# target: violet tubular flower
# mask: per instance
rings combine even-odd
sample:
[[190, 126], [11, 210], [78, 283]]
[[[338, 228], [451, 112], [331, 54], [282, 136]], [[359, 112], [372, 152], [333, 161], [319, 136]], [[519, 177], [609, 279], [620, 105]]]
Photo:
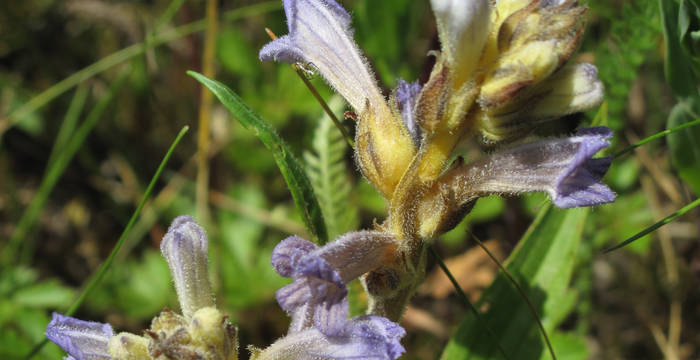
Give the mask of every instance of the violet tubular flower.
[[52, 319], [46, 328], [46, 337], [53, 342], [62, 348], [75, 360], [111, 359], [108, 349], [108, 345], [110, 340], [114, 335], [112, 328], [109, 324], [105, 324], [96, 322], [85, 321], [62, 315], [57, 313], [53, 313]]
[[323, 333], [329, 335], [336, 335], [341, 332], [348, 315], [347, 292], [346, 283], [380, 266], [383, 260], [393, 252], [398, 244], [395, 239], [386, 233], [366, 231], [347, 233], [336, 240], [321, 247], [301, 238], [293, 236], [281, 241], [273, 251], [271, 263], [280, 275], [294, 278], [294, 282], [277, 291], [277, 299], [281, 307], [291, 315], [290, 333], [314, 326]]
[[325, 359], [330, 360], [353, 359], [384, 360], [392, 360], [397, 358], [406, 351], [399, 341], [405, 334], [405, 330], [397, 324], [383, 317], [371, 315], [365, 315], [346, 320], [345, 319], [340, 332], [330, 337], [313, 327], [291, 333], [280, 339], [264, 350], [253, 350], [251, 360], [308, 360]]
[[110, 325], [80, 320], [71, 317], [55, 314], [45, 330], [47, 338], [61, 347], [69, 354], [68, 359], [83, 360], [113, 359], [118, 360], [170, 358], [177, 359], [194, 358], [236, 360], [238, 351], [236, 329], [226, 320], [226, 316], [214, 307], [214, 300], [211, 293], [207, 269], [207, 255], [208, 241], [204, 231], [190, 216], [180, 216], [173, 221], [161, 244], [161, 250], [169, 265], [175, 284], [183, 315], [177, 314], [166, 309], [152, 321], [150, 330], [146, 330], [144, 337], [128, 333], [114, 334]]
[[251, 349], [253, 360], [316, 359], [363, 359], [390, 360], [398, 358], [405, 350], [399, 341], [405, 334], [405, 330], [395, 323], [383, 317], [372, 315], [360, 316], [348, 319], [347, 282], [379, 266], [387, 255], [392, 253], [398, 242], [386, 233], [364, 231], [348, 233], [322, 247], [295, 236], [283, 240], [273, 251], [271, 263], [280, 275], [295, 278], [293, 282], [276, 292], [278, 301], [293, 319], [287, 335], [263, 350]]

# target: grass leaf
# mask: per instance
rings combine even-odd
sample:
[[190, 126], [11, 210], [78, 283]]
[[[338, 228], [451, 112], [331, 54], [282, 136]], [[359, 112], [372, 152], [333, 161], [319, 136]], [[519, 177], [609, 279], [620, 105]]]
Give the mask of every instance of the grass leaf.
[[269, 124], [263, 120], [260, 116], [244, 103], [242, 99], [227, 87], [219, 82], [192, 71], [187, 72], [214, 93], [217, 97], [233, 116], [238, 121], [247, 129], [252, 130], [260, 140], [272, 154], [287, 184], [297, 208], [301, 213], [303, 221], [311, 234], [319, 244], [325, 244], [328, 239], [327, 232], [321, 209], [311, 184], [301, 164], [292, 153], [286, 144]]
[[[541, 316], [545, 329], [550, 335], [571, 309], [572, 298], [577, 295], [568, 288], [575, 262], [575, 256], [588, 210], [582, 209], [563, 210], [547, 206], [541, 210], [539, 214], [507, 261], [506, 267], [519, 283]], [[499, 341], [509, 359], [538, 359], [545, 356], [546, 348], [533, 316], [526, 303], [503, 274], [500, 274], [491, 286], [487, 289], [477, 305], [478, 309], [488, 303], [488, 311], [478, 319], [471, 315], [467, 316], [444, 350], [442, 359], [485, 359], [500, 358], [498, 347]], [[483, 330], [487, 325], [501, 338], [495, 339]]]

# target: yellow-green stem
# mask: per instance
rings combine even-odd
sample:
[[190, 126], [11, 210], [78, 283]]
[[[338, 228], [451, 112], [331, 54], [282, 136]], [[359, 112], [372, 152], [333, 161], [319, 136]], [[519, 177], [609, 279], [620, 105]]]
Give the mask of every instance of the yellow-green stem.
[[[202, 86], [200, 97], [198, 140], [198, 167], [196, 183], [196, 211], [198, 220], [206, 226], [209, 222], [208, 197], [209, 169], [210, 127], [211, 109], [213, 101], [212, 93]], [[218, 24], [218, 0], [207, 0], [206, 5], [206, 17], [207, 27], [202, 58], [202, 74], [210, 78], [214, 78], [214, 62], [216, 39]]]

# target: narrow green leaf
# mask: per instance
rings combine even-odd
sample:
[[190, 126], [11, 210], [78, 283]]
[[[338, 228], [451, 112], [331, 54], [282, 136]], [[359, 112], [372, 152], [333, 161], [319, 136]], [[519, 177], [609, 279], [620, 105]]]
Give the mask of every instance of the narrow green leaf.
[[[543, 208], [507, 261], [506, 268], [516, 279], [539, 314], [545, 330], [550, 334], [571, 309], [571, 305], [576, 294], [568, 289], [575, 262], [575, 256], [582, 232], [588, 209], [579, 209], [563, 210], [554, 208], [550, 205]], [[478, 319], [470, 315], [466, 317], [446, 347], [441, 359], [488, 359], [501, 358], [498, 349], [498, 341], [510, 359], [534, 359], [547, 358], [547, 349], [529, 307], [504, 275], [500, 274], [491, 286], [487, 289], [477, 305], [477, 309], [488, 303], [488, 311]], [[489, 326], [501, 339], [494, 339], [482, 330]]]
[[604, 250], [604, 254], [618, 249], [627, 245], [648, 234], [669, 223], [673, 221], [677, 218], [687, 213], [696, 207], [700, 205], [700, 197], [689, 204], [654, 224], [643, 230], [626, 240], [608, 249]]
[[679, 30], [678, 34], [681, 47], [687, 56], [686, 59], [693, 70], [696, 77], [700, 72], [700, 7], [697, 0], [681, 0], [680, 5], [680, 10], [678, 16], [678, 24]]
[[680, 32], [678, 18], [679, 10], [679, 6], [676, 1], [668, 0], [659, 0], [659, 6], [661, 13], [662, 27], [665, 45], [665, 73], [667, 81], [677, 96], [681, 98], [697, 94], [697, 83], [693, 75], [691, 63], [687, 59], [680, 42], [679, 37]]
[[[677, 170], [680, 176], [693, 190], [696, 194], [700, 195], [700, 127], [688, 127], [668, 135], [668, 143], [673, 167]], [[688, 100], [679, 102], [673, 108], [669, 116], [666, 128], [670, 129], [690, 123], [695, 120], [700, 109], [700, 101], [696, 98], [691, 98]]]
[[187, 73], [212, 91], [233, 116], [237, 120], [247, 129], [251, 130], [271, 152], [287, 184], [297, 208], [301, 213], [303, 221], [311, 234], [319, 244], [325, 244], [328, 239], [326, 227], [320, 207], [312, 186], [301, 164], [296, 158], [285, 143], [268, 123], [261, 119], [259, 115], [246, 105], [240, 97], [223, 84], [192, 71]]
[[[85, 120], [68, 140], [65, 132], [58, 138], [52, 153], [53, 161], [48, 164], [45, 174], [35, 196], [21, 217], [8, 242], [3, 250], [2, 265], [5, 266], [19, 259], [14, 258], [26, 237], [33, 227], [56, 184], [73, 158], [95, 126], [108, 106], [123, 84], [127, 73], [123, 73], [120, 78], [113, 82], [107, 94], [101, 98], [87, 116]], [[64, 122], [69, 127], [74, 127], [79, 115], [78, 107], [83, 108], [80, 102], [84, 102], [84, 95], [79, 90], [74, 98]]]

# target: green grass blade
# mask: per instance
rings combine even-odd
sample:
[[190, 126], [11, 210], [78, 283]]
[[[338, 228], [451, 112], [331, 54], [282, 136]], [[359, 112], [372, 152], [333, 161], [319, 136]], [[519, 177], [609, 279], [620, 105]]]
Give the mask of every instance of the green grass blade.
[[673, 221], [677, 218], [687, 213], [699, 205], [700, 205], [700, 197], [694, 201], [668, 216], [643, 230], [624, 241], [614, 246], [603, 251], [604, 253], [608, 253], [623, 247], [644, 236]]
[[[126, 76], [124, 72], [118, 80], [114, 81], [106, 96], [102, 97], [88, 115], [85, 120], [75, 132], [70, 140], [61, 139], [57, 141], [67, 141], [64, 149], [58, 151], [54, 161], [49, 163], [45, 174], [34, 198], [21, 217], [6, 246], [3, 250], [2, 264], [5, 266], [12, 262], [23, 241], [34, 224], [54, 187], [77, 152], [83, 144], [89, 134], [102, 116], [103, 113], [123, 84]], [[76, 120], [67, 117], [67, 121], [72, 123]], [[60, 149], [59, 143], [53, 149]], [[76, 116], [69, 111], [69, 116]]]
[[700, 108], [700, 98], [696, 97], [677, 103], [672, 110], [669, 115], [667, 123], [667, 128], [682, 128], [682, 130], [669, 135], [667, 140], [672, 166], [677, 170], [680, 177], [697, 195], [700, 195], [700, 127], [689, 128], [689, 125], [700, 122], [698, 120], [692, 121], [697, 117], [696, 113]]
[[307, 176], [302, 165], [271, 126], [249, 107], [244, 103], [242, 99], [222, 83], [207, 78], [199, 73], [188, 71], [188, 73], [214, 93], [217, 97], [233, 116], [238, 121], [246, 128], [252, 131], [271, 152], [287, 184], [297, 208], [301, 213], [303, 221], [311, 234], [319, 244], [325, 244], [328, 240], [327, 230], [319, 204], [310, 181]]
[[[481, 314], [474, 304], [469, 299], [463, 291], [456, 279], [454, 277], [449, 269], [432, 245], [428, 247], [429, 252], [434, 258], [453, 286], [459, 298], [464, 303], [465, 307], [469, 308], [477, 319], [481, 319]], [[495, 343], [499, 351], [505, 360], [509, 358], [501, 346], [498, 338], [491, 328], [489, 327], [487, 323], [484, 323], [486, 330]]]
[[645, 144], [657, 139], [664, 137], [668, 135], [687, 128], [695, 126], [700, 125], [700, 119], [696, 119], [665, 130], [657, 133], [639, 141], [619, 151], [613, 155], [614, 159], [624, 155]]
[[[178, 134], [164, 157], [158, 167], [134, 212], [115, 245], [108, 256], [84, 287], [79, 296], [64, 313], [64, 315], [71, 316], [76, 312], [83, 302], [99, 284], [103, 279], [136, 221], [139, 216], [146, 201], [149, 197], [156, 183], [163, 171], [174, 150], [190, 128], [186, 125]], [[27, 360], [38, 353], [47, 342], [46, 338], [36, 346], [26, 357]]]
[[[134, 44], [109, 55], [67, 77], [38, 94], [24, 104], [5, 116], [0, 118], [0, 140], [5, 132], [24, 117], [42, 107], [57, 97], [84, 81], [94, 76], [143, 53], [147, 50], [197, 32], [203, 31], [206, 27], [206, 21], [202, 19], [153, 36], [148, 42]], [[268, 1], [261, 3], [255, 4], [228, 11], [222, 15], [222, 19], [228, 21], [234, 21], [245, 17], [281, 9], [280, 1]]]
[[[576, 294], [568, 288], [575, 263], [575, 255], [581, 238], [588, 208], [563, 210], [547, 205], [541, 211], [506, 262], [506, 269], [517, 281], [525, 294], [542, 317], [541, 322], [547, 333], [552, 334], [558, 324], [564, 320], [575, 304]], [[489, 309], [479, 318], [467, 315], [443, 351], [442, 359], [485, 359], [502, 358], [498, 351], [498, 344], [484, 329], [487, 325], [500, 337], [500, 344], [507, 353], [524, 360], [543, 358], [547, 351], [536, 322], [530, 309], [522, 297], [503, 274], [499, 274], [495, 281], [484, 293], [476, 308], [488, 303]], [[566, 354], [558, 354], [564, 358]]]
[[692, 66], [682, 48], [679, 37], [680, 33], [678, 20], [679, 10], [679, 5], [677, 1], [663, 0], [658, 0], [661, 17], [665, 48], [665, 60], [664, 65], [665, 75], [668, 83], [678, 97], [684, 97], [697, 95], [697, 83], [694, 74], [692, 70]]
[[53, 163], [69, 141], [71, 136], [74, 132], [81, 114], [85, 105], [88, 93], [88, 89], [87, 86], [79, 86], [76, 91], [73, 97], [55, 140], [48, 162], [49, 165]]

